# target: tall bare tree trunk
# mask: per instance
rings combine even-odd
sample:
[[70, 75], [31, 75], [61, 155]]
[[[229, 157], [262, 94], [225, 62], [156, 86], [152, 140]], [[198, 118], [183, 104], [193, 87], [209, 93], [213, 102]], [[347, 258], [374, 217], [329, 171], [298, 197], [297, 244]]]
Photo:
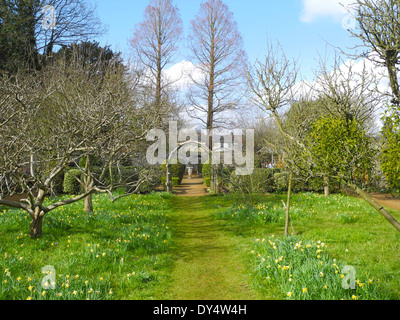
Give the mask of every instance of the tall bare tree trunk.
[[[241, 99], [237, 93], [241, 90], [240, 85], [244, 82], [243, 75], [243, 68], [246, 64], [244, 52], [242, 48], [243, 42], [232, 15], [227, 5], [220, 0], [208, 0], [201, 3], [199, 13], [191, 23], [191, 32], [189, 36], [189, 45], [194, 58], [194, 62], [206, 77], [200, 81], [192, 79], [193, 86], [189, 93], [189, 102], [197, 112], [191, 112], [193, 118], [197, 118], [206, 124], [206, 129], [210, 131], [221, 126], [222, 120], [219, 115], [225, 111], [235, 109]], [[218, 165], [213, 163], [211, 154], [210, 169], [210, 187], [213, 192], [218, 193]], [[210, 137], [209, 149], [213, 152], [213, 142]]]
[[[214, 92], [215, 70], [215, 44], [214, 31], [211, 35], [210, 46], [210, 56], [209, 75], [208, 98], [207, 126], [210, 133], [210, 148], [213, 152], [213, 144], [214, 142], [212, 138], [212, 131], [214, 127]], [[218, 195], [218, 182], [217, 169], [217, 165], [213, 163], [212, 159], [212, 155], [211, 153], [210, 169], [211, 191]], [[211, 29], [214, 30], [214, 22], [211, 22]]]
[[150, 0], [149, 4], [146, 8], [143, 21], [136, 25], [133, 37], [131, 40], [131, 44], [141, 62], [148, 69], [151, 83], [155, 86], [154, 90], [155, 112], [163, 117], [167, 111], [162, 108], [167, 98], [165, 94], [167, 88], [172, 86], [173, 81], [169, 80], [164, 76], [163, 71], [167, 65], [173, 62], [175, 55], [179, 49], [178, 43], [181, 39], [183, 31], [183, 25], [178, 8], [173, 5], [172, 0]]

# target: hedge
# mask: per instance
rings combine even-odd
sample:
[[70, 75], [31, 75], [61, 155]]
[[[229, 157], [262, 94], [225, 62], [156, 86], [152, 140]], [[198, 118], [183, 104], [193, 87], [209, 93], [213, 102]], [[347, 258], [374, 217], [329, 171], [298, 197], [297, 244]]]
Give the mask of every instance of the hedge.
[[205, 178], [210, 178], [211, 174], [211, 167], [209, 163], [208, 162], [202, 165], [202, 177]]
[[[120, 171], [115, 167], [112, 168], [111, 172], [114, 184], [121, 182], [124, 183], [129, 183], [137, 181], [139, 179], [138, 172], [141, 170], [138, 170], [133, 167], [129, 166], [130, 167], [120, 167]], [[83, 187], [79, 183], [72, 175], [76, 175], [79, 179], [82, 175], [82, 172], [78, 169], [72, 169], [65, 173], [63, 183], [63, 192], [69, 194], [79, 194], [83, 192]], [[153, 191], [161, 184], [160, 177], [155, 177], [154, 181], [147, 181], [142, 184], [139, 189], [141, 194], [150, 193]], [[106, 170], [105, 174], [101, 182], [105, 185], [109, 185], [111, 182], [111, 178], [110, 171]], [[102, 168], [98, 167], [93, 167], [92, 170], [93, 173], [98, 179], [102, 171]]]
[[[171, 180], [175, 178], [178, 178], [178, 185], [181, 184], [184, 176], [186, 167], [178, 161], [176, 164], [170, 164], [169, 167], [170, 168], [169, 171], [171, 175]], [[166, 164], [162, 164], [161, 167], [161, 169], [163, 173], [165, 178], [161, 178], [165, 185], [166, 179]]]
[[79, 182], [77, 181], [75, 177], [81, 179], [82, 174], [81, 170], [77, 169], [71, 169], [64, 174], [63, 189], [64, 193], [70, 194], [73, 195], [81, 194], [83, 190], [83, 188]]
[[[287, 192], [288, 187], [289, 177], [289, 173], [280, 169], [272, 169], [256, 168], [251, 175], [243, 176], [236, 176], [235, 171], [226, 167], [219, 171], [220, 186], [229, 192], [260, 193]], [[295, 192], [306, 191], [319, 192], [323, 191], [323, 186], [324, 186], [322, 178], [314, 178], [307, 181], [302, 181], [298, 179], [293, 179], [292, 184], [292, 191]], [[332, 190], [336, 190], [338, 187], [338, 183], [332, 181]]]
[[178, 187], [180, 183], [179, 180], [181, 179], [174, 177], [172, 179], [172, 186], [174, 187]]
[[52, 184], [52, 195], [53, 195], [57, 196], [62, 194], [64, 191], [64, 179], [65, 175], [64, 172], [61, 172], [53, 179]]

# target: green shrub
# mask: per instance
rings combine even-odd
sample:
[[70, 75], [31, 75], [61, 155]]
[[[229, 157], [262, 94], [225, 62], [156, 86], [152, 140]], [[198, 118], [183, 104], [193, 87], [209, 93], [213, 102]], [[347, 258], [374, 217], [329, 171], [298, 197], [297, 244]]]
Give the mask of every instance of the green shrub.
[[141, 184], [139, 189], [141, 194], [148, 194], [154, 191], [155, 189], [154, 185], [151, 181], [147, 181]]
[[237, 176], [234, 170], [230, 174], [228, 183], [226, 185], [227, 189], [231, 192], [238, 192], [248, 194], [270, 193], [275, 190], [274, 185], [274, 180], [273, 171], [269, 169], [262, 169], [256, 168], [251, 175], [243, 176]]
[[211, 181], [209, 177], [205, 177], [207, 178], [204, 178], [204, 184], [208, 187], [212, 186], [211, 185]]
[[231, 175], [234, 174], [235, 168], [232, 166], [224, 166], [221, 170], [221, 167], [218, 171], [218, 183], [220, 187], [226, 190], [229, 190], [229, 184]]
[[[128, 183], [133, 182], [138, 180], [138, 176], [137, 174], [138, 170], [131, 166], [126, 166], [128, 167], [120, 167], [119, 171], [117, 167], [113, 167], [111, 171], [111, 175], [109, 169], [107, 169], [102, 180], [103, 185], [107, 185], [111, 184], [111, 177], [112, 177], [114, 184], [116, 183], [123, 182]], [[101, 167], [93, 167], [92, 170], [94, 174], [95, 175], [99, 178], [102, 172], [103, 168]]]
[[202, 174], [203, 178], [210, 178], [211, 174], [211, 168], [209, 163], [208, 162], [202, 165]]
[[175, 187], [179, 186], [180, 182], [180, 179], [175, 177], [173, 177], [172, 180], [172, 186]]
[[52, 182], [52, 195], [56, 196], [61, 195], [64, 191], [64, 173], [62, 172], [55, 177]]
[[179, 163], [175, 164], [172, 164], [170, 168], [171, 168], [171, 171], [172, 179], [174, 178], [178, 178], [179, 185], [182, 181], [185, 173], [185, 166]]
[[77, 181], [75, 177], [79, 178], [80, 180], [82, 173], [79, 169], [72, 169], [65, 173], [64, 178], [63, 185], [63, 189], [64, 193], [75, 195], [82, 193], [83, 189], [83, 188], [79, 182]]
[[[180, 185], [182, 181], [184, 176], [186, 167], [180, 163], [179, 164], [179, 160], [176, 164], [170, 164], [170, 169], [171, 179], [176, 178], [178, 178], [178, 181]], [[166, 164], [162, 164], [161, 166], [161, 170], [164, 177], [164, 183], [165, 185], [166, 175]]]
[[288, 188], [289, 174], [286, 172], [275, 172], [273, 176], [275, 190], [279, 192], [283, 192], [288, 190]]
[[313, 178], [308, 181], [305, 189], [307, 190], [305, 191], [316, 192], [322, 192], [324, 189], [324, 185], [323, 178], [321, 177], [315, 177], [317, 178]]
[[198, 174], [202, 174], [200, 175], [204, 174], [202, 173], [203, 165], [201, 162], [200, 160], [200, 162], [197, 166], [197, 167]]

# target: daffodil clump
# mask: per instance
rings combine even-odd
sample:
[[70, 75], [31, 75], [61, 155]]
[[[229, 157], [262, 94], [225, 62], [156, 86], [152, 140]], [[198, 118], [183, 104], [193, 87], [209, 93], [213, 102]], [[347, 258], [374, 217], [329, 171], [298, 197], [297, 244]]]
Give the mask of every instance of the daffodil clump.
[[232, 220], [238, 223], [259, 224], [271, 223], [284, 221], [285, 215], [284, 210], [276, 206], [270, 208], [267, 204], [262, 203], [255, 206], [245, 205], [240, 205], [220, 210], [216, 214], [217, 218], [227, 220]]
[[[268, 203], [262, 202], [253, 205], [247, 204], [241, 204], [217, 210], [215, 215], [219, 219], [232, 221], [238, 224], [260, 225], [269, 224], [281, 224], [285, 223], [285, 218], [286, 212], [282, 202], [283, 197], [280, 195], [271, 195]], [[300, 194], [298, 195], [294, 195], [291, 204], [290, 215], [292, 220], [308, 220], [316, 211], [313, 206], [318, 195], [314, 196], [313, 194]]]
[[[146, 284], [151, 282], [151, 287], [163, 273], [163, 267], [168, 263], [166, 255], [172, 235], [167, 223], [166, 214], [168, 210], [167, 195], [162, 193], [143, 196], [135, 196], [124, 198], [113, 204], [103, 195], [95, 195], [93, 199], [95, 212], [86, 214], [81, 203], [59, 208], [45, 217], [43, 228], [44, 234], [42, 238], [33, 240], [28, 237], [29, 222], [21, 211], [16, 210], [6, 211], [1, 210], [0, 220], [3, 221], [0, 240], [0, 300], [112, 300], [128, 296], [141, 299], [146, 293]], [[52, 278], [42, 272], [42, 268], [49, 265], [54, 267], [55, 273]]]
[[29, 277], [13, 277], [9, 270], [5, 269], [2, 281], [0, 288], [3, 292], [3, 296], [7, 299], [20, 300], [24, 299], [29, 300], [109, 300], [115, 297], [111, 288], [111, 282], [101, 278], [88, 280], [79, 275], [56, 275], [53, 280], [48, 280], [44, 281], [38, 277], [33, 278]]
[[[376, 283], [376, 279], [362, 276], [356, 273], [354, 278], [348, 273], [344, 269], [345, 264], [329, 257], [326, 251], [327, 245], [321, 241], [305, 241], [296, 236], [280, 239], [272, 236], [267, 239], [257, 239], [255, 249], [251, 252], [254, 256], [258, 276], [263, 279], [267, 286], [279, 286], [283, 298], [297, 300], [364, 300], [385, 299], [385, 293], [377, 288]], [[354, 281], [354, 289], [352, 289], [351, 280]]]

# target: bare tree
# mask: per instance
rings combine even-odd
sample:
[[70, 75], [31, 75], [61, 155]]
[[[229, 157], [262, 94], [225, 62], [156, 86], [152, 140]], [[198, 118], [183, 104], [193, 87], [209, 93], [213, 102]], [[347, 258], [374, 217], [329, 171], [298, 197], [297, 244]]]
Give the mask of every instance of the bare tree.
[[168, 97], [167, 92], [173, 82], [165, 77], [164, 71], [167, 66], [172, 63], [178, 50], [178, 44], [181, 39], [183, 31], [183, 27], [178, 8], [173, 5], [171, 0], [151, 0], [144, 13], [144, 20], [137, 25], [132, 39], [131, 40], [131, 45], [140, 62], [144, 65], [145, 71], [148, 76], [148, 81], [154, 86], [154, 96], [155, 112], [162, 113], [168, 112], [168, 108], [163, 108], [163, 104], [168, 103]]
[[[233, 15], [226, 4], [219, 0], [210, 0], [201, 4], [199, 13], [191, 23], [191, 31], [189, 37], [189, 47], [193, 56], [193, 61], [201, 75], [199, 79], [191, 77], [192, 84], [188, 96], [190, 107], [189, 115], [203, 122], [210, 131], [223, 125], [227, 121], [222, 118], [224, 113], [237, 109], [243, 96], [242, 86], [245, 81], [246, 57], [243, 47], [243, 42]], [[211, 178], [213, 191], [217, 191], [216, 178], [212, 168]], [[212, 151], [212, 140], [210, 136], [209, 147]]]
[[95, 7], [90, 5], [84, 0], [2, 0], [0, 4], [1, 17], [0, 40], [0, 50], [4, 56], [1, 57], [1, 63], [0, 68], [13, 72], [19, 69], [32, 70], [39, 70], [52, 55], [57, 46], [70, 44], [74, 42], [82, 41], [86, 41], [91, 38], [101, 35], [105, 31], [95, 13]]
[[[294, 100], [296, 95], [295, 85], [298, 78], [298, 69], [295, 61], [289, 61], [284, 54], [282, 49], [279, 45], [275, 47], [269, 43], [267, 55], [264, 62], [257, 61], [254, 67], [250, 70], [248, 75], [249, 95], [250, 100], [263, 111], [267, 113], [274, 119], [281, 136], [282, 145], [277, 146], [275, 142], [271, 144], [272, 148], [277, 151], [279, 150], [283, 153], [285, 162], [289, 164], [298, 148], [305, 149], [304, 143], [288, 133], [285, 129], [285, 112]], [[290, 203], [294, 165], [288, 165], [290, 172], [287, 197], [287, 202], [285, 205], [286, 212], [285, 229], [285, 236], [289, 235], [290, 213]]]
[[[35, 238], [42, 236], [42, 224], [44, 216], [54, 209], [79, 201], [96, 192], [108, 193], [114, 201], [113, 189], [125, 187], [128, 194], [137, 192], [143, 182], [151, 178], [139, 169], [125, 179], [120, 175], [114, 173], [121, 160], [128, 158], [138, 141], [144, 140], [148, 129], [143, 120], [149, 118], [149, 112], [133, 100], [135, 93], [126, 82], [125, 72], [122, 68], [110, 65], [106, 73], [98, 77], [80, 64], [61, 60], [39, 73], [12, 77], [1, 77], [1, 101], [6, 101], [1, 105], [1, 115], [4, 111], [6, 121], [0, 127], [1, 154], [0, 159], [0, 204], [24, 210], [31, 216], [30, 237]], [[80, 170], [79, 176], [71, 173], [84, 189], [81, 193], [64, 200], [49, 199], [51, 189], [55, 179], [73, 168]], [[95, 158], [100, 165], [96, 172], [87, 160], [84, 165], [80, 165], [81, 158], [90, 159]], [[26, 198], [19, 201], [11, 200], [6, 196], [22, 193]], [[154, 122], [159, 116], [153, 115]]]
[[[66, 45], [81, 41], [87, 41], [104, 33], [105, 29], [102, 25], [100, 20], [96, 14], [96, 7], [83, 0], [42, 0], [39, 7], [36, 17], [36, 35], [38, 51], [43, 53], [46, 58], [50, 56], [54, 51], [55, 46]], [[46, 6], [53, 6], [55, 15], [54, 18], [54, 28], [43, 28], [47, 24], [42, 22], [47, 18]]]
[[361, 40], [363, 48], [368, 49], [359, 55], [372, 61], [378, 65], [383, 66], [387, 69], [390, 81], [390, 85], [392, 90], [392, 104], [400, 106], [400, 92], [398, 78], [398, 66], [400, 62], [400, 0], [356, 0], [352, 8], [355, 13], [355, 18], [358, 23], [357, 29], [349, 31], [353, 36]]
[[372, 132], [376, 126], [375, 119], [377, 113], [384, 103], [384, 98], [378, 91], [379, 84], [382, 79], [381, 75], [375, 73], [365, 61], [361, 61], [357, 63], [353, 61], [344, 61], [342, 57], [336, 55], [333, 65], [328, 69], [326, 61], [320, 60], [319, 70], [316, 73], [316, 80], [309, 89], [314, 99], [318, 99], [324, 112], [330, 115], [336, 115], [348, 121], [357, 120], [367, 131]]
[[207, 129], [211, 130], [223, 124], [224, 120], [217, 117], [224, 112], [237, 108], [243, 96], [243, 92], [240, 92], [244, 79], [246, 64], [246, 55], [243, 49], [243, 41], [232, 12], [230, 12], [228, 6], [220, 0], [211, 0], [202, 3], [199, 13], [191, 23], [191, 31], [189, 37], [189, 47], [193, 56], [193, 61], [202, 75], [200, 79], [192, 78], [192, 89], [189, 95], [189, 103], [200, 115], [192, 114], [205, 124]]
[[[266, 63], [257, 63], [249, 76], [249, 86], [252, 94], [250, 97], [254, 103], [267, 112], [273, 117], [282, 136], [284, 143], [284, 150], [286, 154], [285, 163], [286, 161], [291, 173], [289, 181], [288, 202], [289, 205], [291, 182], [293, 173], [297, 167], [295, 163], [296, 158], [313, 165], [313, 159], [312, 151], [307, 142], [300, 139], [301, 135], [297, 137], [285, 127], [284, 117], [282, 117], [286, 106], [292, 101], [295, 94], [294, 90], [297, 76], [297, 69], [294, 63], [290, 63], [286, 58], [283, 52], [276, 50], [271, 46], [266, 57]], [[351, 188], [373, 207], [393, 225], [396, 229], [400, 231], [400, 223], [382, 206], [375, 201], [363, 190], [359, 187], [347, 171], [346, 175], [340, 175], [339, 177], [345, 184]], [[341, 89], [341, 82], [332, 81], [325, 82], [332, 87], [328, 91], [332, 100], [338, 99], [336, 107], [338, 113], [344, 105], [342, 103], [347, 101], [342, 94]], [[363, 152], [368, 152], [366, 148], [359, 150], [360, 154], [350, 154], [350, 148], [341, 160], [354, 156], [352, 160], [356, 166], [358, 158], [364, 156]], [[289, 213], [290, 206], [286, 205], [287, 212], [285, 228], [285, 235], [288, 235]], [[351, 96], [352, 92], [347, 92], [347, 97]], [[334, 91], [339, 95], [331, 95]], [[307, 166], [299, 169], [307, 170]], [[352, 88], [344, 86], [344, 87], [350, 90]], [[358, 149], [353, 147], [353, 151]], [[339, 160], [336, 165], [340, 165]], [[363, 103], [367, 100], [362, 99]]]

